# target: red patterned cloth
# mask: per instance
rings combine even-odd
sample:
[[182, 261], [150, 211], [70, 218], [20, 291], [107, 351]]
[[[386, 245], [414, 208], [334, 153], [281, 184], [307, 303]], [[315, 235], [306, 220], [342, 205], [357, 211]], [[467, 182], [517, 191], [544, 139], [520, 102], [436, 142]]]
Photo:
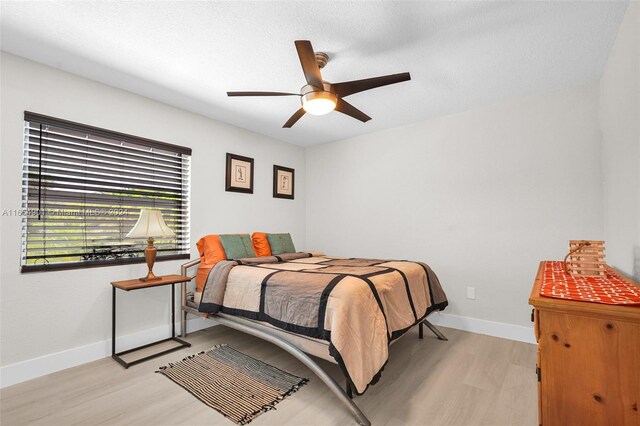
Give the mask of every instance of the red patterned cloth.
[[619, 305], [640, 305], [640, 288], [628, 280], [624, 279], [611, 268], [607, 268], [604, 276], [583, 276], [567, 274], [564, 270], [563, 261], [544, 261], [540, 291], [541, 296], [580, 301]]

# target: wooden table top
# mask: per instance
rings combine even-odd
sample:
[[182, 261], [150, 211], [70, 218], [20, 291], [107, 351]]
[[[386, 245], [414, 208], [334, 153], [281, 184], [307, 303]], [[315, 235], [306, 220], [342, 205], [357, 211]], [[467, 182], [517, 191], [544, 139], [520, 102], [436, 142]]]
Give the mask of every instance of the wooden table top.
[[187, 276], [183, 276], [176, 274], [159, 276], [158, 279], [145, 281], [139, 279], [135, 279], [111, 282], [111, 286], [127, 291], [153, 287], [173, 284], [191, 281], [191, 277]]
[[[640, 322], [640, 307], [636, 306], [613, 305], [581, 301], [568, 300], [542, 296], [540, 294], [540, 288], [542, 280], [542, 274], [545, 261], [541, 261], [539, 265], [538, 272], [533, 285], [529, 300], [529, 304], [540, 309], [553, 310], [571, 313], [581, 313], [602, 314], [626, 318], [635, 322]], [[630, 279], [629, 282], [633, 283]]]

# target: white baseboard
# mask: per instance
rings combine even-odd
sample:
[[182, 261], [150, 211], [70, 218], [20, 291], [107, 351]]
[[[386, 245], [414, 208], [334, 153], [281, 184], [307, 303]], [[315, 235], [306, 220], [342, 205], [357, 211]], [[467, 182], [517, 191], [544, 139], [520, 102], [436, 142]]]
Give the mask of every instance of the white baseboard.
[[[6, 387], [48, 374], [111, 356], [111, 339], [83, 346], [4, 366], [0, 368], [0, 388]], [[115, 349], [119, 352], [134, 347], [165, 338], [171, 334], [170, 324], [127, 335], [118, 337], [117, 342], [119, 346]], [[187, 321], [187, 331], [190, 333], [216, 325], [213, 320], [202, 318], [192, 318]], [[176, 330], [179, 330], [180, 325], [176, 323]]]
[[446, 327], [497, 337], [534, 344], [536, 343], [533, 327], [527, 327], [492, 321], [449, 314], [440, 312], [436, 312], [428, 317], [429, 321], [435, 325], [440, 325]]
[[[79, 365], [111, 356], [111, 339], [91, 344], [0, 367], [0, 388], [2, 388]], [[429, 316], [429, 321], [436, 325], [529, 343], [535, 343], [533, 328], [443, 313], [436, 312]], [[118, 352], [166, 337], [170, 332], [170, 325], [166, 325], [128, 335], [118, 337]], [[213, 320], [202, 318], [190, 318], [187, 323], [187, 329], [189, 333], [217, 325]], [[175, 329], [179, 329], [178, 323]]]

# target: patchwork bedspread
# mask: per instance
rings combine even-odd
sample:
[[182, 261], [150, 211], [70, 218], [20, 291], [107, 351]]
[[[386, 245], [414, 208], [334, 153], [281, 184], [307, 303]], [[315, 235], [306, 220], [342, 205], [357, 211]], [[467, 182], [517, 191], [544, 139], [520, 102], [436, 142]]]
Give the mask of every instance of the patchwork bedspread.
[[277, 256], [218, 262], [210, 272], [206, 282], [199, 308], [201, 312], [214, 313], [221, 312], [267, 322], [279, 328], [299, 334], [330, 341], [329, 351], [359, 394], [364, 393], [368, 386], [377, 382], [388, 357], [389, 344], [407, 331], [434, 310], [444, 310], [448, 302], [437, 277], [426, 264], [419, 262], [373, 259], [338, 258], [312, 253], [292, 253]]

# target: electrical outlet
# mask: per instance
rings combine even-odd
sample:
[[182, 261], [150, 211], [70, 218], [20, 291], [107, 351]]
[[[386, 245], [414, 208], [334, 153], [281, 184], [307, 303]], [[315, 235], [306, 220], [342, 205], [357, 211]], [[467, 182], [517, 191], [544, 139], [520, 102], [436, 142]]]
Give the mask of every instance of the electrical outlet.
[[467, 297], [468, 299], [475, 300], [476, 298], [476, 291], [475, 287], [471, 287], [469, 285], [466, 289]]

